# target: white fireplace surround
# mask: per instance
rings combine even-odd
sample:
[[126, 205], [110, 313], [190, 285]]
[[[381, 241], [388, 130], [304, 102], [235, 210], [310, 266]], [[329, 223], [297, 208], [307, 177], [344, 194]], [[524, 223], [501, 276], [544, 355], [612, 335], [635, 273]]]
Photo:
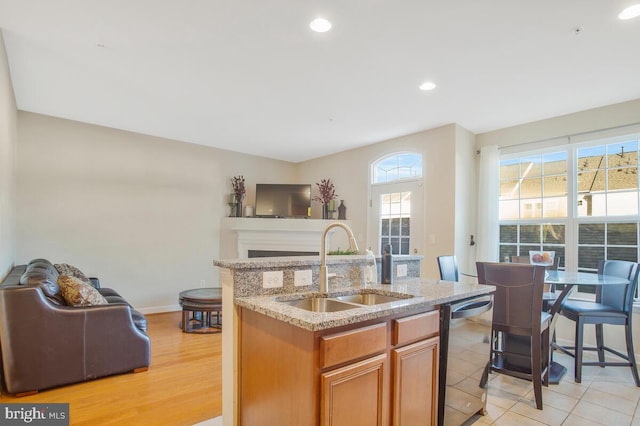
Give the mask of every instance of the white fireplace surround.
[[[325, 228], [334, 221], [329, 220], [309, 219], [283, 219], [261, 218], [224, 218], [222, 225], [222, 232], [235, 234], [235, 244], [237, 252], [235, 257], [243, 259], [248, 258], [248, 250], [273, 251], [283, 251], [320, 252], [322, 235]], [[340, 231], [336, 232], [334, 228], [330, 232], [328, 250], [343, 249], [349, 249], [348, 237], [345, 232]], [[348, 225], [349, 221], [341, 221]]]

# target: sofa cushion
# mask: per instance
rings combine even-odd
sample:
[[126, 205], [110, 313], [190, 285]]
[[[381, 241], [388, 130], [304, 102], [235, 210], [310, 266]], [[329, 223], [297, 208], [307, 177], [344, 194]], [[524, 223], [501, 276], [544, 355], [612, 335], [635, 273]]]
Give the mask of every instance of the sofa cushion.
[[74, 266], [69, 264], [64, 263], [62, 264], [55, 264], [54, 266], [60, 275], [63, 275], [75, 277], [86, 283], [90, 284], [90, 280], [81, 270]]
[[20, 284], [35, 287], [40, 287], [48, 298], [57, 300], [62, 304], [64, 304], [64, 300], [61, 294], [57, 282], [59, 275], [53, 266], [47, 266], [46, 264], [38, 263], [30, 263], [20, 278]]
[[76, 307], [99, 305], [103, 305], [108, 304], [107, 300], [92, 286], [84, 282], [78, 278], [66, 275], [61, 275], [58, 279], [58, 284], [60, 288], [60, 291], [68, 305]]

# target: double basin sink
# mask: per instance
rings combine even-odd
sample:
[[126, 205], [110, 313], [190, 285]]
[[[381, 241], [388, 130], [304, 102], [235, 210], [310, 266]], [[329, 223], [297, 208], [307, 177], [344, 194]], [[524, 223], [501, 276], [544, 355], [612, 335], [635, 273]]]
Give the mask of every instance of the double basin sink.
[[398, 295], [394, 296], [376, 293], [368, 291], [353, 294], [325, 297], [314, 295], [303, 296], [292, 300], [278, 300], [278, 301], [303, 310], [314, 312], [336, 312], [346, 310], [359, 308], [363, 306], [368, 306], [401, 301], [415, 297], [411, 295]]

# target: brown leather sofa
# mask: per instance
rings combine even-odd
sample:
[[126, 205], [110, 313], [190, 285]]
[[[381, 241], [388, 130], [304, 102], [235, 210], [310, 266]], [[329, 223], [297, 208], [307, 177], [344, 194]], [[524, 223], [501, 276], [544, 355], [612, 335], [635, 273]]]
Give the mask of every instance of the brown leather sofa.
[[27, 265], [15, 266], [0, 286], [0, 350], [2, 361], [2, 382], [5, 392], [18, 395], [26, 395], [45, 389], [94, 379], [119, 373], [145, 371], [150, 363], [150, 340], [146, 333], [147, 329], [146, 317], [131, 307], [115, 290], [100, 287], [99, 281], [91, 277], [91, 283], [106, 300], [108, 304], [78, 307], [68, 306], [61, 296], [57, 281], [59, 274], [52, 263], [44, 259], [34, 259]]

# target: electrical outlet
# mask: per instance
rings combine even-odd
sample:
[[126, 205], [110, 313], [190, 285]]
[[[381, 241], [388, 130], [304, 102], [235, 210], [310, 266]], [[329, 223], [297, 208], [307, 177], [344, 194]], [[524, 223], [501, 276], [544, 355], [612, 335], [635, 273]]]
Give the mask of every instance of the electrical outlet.
[[263, 288], [278, 288], [283, 287], [283, 271], [263, 271]]
[[312, 269], [307, 270], [298, 270], [294, 271], [294, 286], [298, 287], [303, 286], [312, 286]]
[[398, 264], [397, 267], [397, 276], [400, 277], [406, 277], [408, 274], [408, 268], [407, 264]]
[[206, 286], [206, 281], [204, 280], [200, 280], [200, 287], [203, 288]]

